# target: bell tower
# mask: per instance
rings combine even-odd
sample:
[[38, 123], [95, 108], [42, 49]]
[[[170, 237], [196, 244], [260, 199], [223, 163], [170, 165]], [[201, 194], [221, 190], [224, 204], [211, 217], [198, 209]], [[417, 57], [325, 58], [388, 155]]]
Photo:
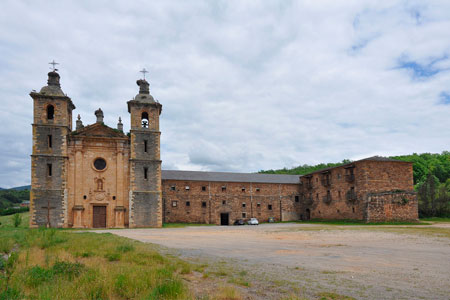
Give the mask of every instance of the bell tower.
[[67, 135], [72, 131], [72, 111], [75, 107], [70, 98], [63, 93], [60, 86], [60, 77], [54, 66], [52, 71], [48, 73], [48, 84], [42, 88], [39, 92], [34, 91], [29, 94], [33, 100], [33, 122], [32, 127], [33, 145], [31, 158], [32, 162], [31, 179], [30, 208], [30, 227], [38, 227], [42, 226], [51, 227], [61, 227], [66, 226], [67, 220], [67, 189], [66, 185], [67, 179]]
[[159, 118], [163, 106], [150, 95], [149, 84], [145, 79], [145, 68], [144, 71], [144, 79], [136, 80], [139, 87], [139, 92], [134, 99], [127, 102], [128, 106], [128, 111], [131, 115], [130, 144], [130, 183], [129, 206], [129, 227], [162, 227], [162, 201], [161, 178], [160, 143]]

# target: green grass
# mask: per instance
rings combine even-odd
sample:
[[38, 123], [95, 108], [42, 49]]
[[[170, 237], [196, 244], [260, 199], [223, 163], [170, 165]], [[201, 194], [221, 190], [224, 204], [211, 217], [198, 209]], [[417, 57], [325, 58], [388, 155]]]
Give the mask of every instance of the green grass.
[[419, 219], [422, 221], [433, 222], [437, 222], [450, 223], [450, 218], [446, 217], [448, 218], [440, 217], [431, 217], [429, 218], [423, 218]]
[[217, 226], [214, 224], [209, 224], [191, 223], [164, 223], [163, 226], [163, 228], [182, 228], [192, 226]]
[[[13, 227], [13, 221], [14, 215], [8, 215], [6, 216], [0, 216], [0, 224], [1, 222], [0, 228], [11, 227]], [[21, 217], [22, 217], [22, 221], [19, 227], [20, 228], [28, 228], [29, 226], [29, 212], [24, 212], [26, 213], [20, 213]]]
[[396, 221], [382, 222], [371, 222], [367, 223], [361, 220], [337, 220], [315, 219], [311, 219], [313, 220], [303, 221], [293, 221], [294, 223], [313, 224], [337, 225], [430, 225], [431, 223], [419, 221], [419, 222]]
[[0, 252], [13, 254], [9, 260], [0, 259], [0, 299], [161, 299], [193, 299], [182, 279], [183, 274], [189, 274], [191, 270], [190, 264], [177, 258], [169, 258], [160, 254], [153, 245], [130, 240], [107, 233], [101, 234], [89, 232], [77, 232], [72, 230], [15, 228], [7, 223], [0, 228]]

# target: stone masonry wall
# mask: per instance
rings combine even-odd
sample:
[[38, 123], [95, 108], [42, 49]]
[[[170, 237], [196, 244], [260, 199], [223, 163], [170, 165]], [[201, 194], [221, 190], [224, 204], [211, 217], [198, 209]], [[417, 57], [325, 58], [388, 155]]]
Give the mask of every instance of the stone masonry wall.
[[298, 184], [285, 184], [218, 182], [196, 181], [163, 180], [164, 221], [168, 223], [177, 222], [220, 224], [220, 217], [221, 213], [228, 213], [230, 225], [237, 219], [247, 220], [255, 216], [260, 222], [267, 222], [269, 217], [273, 217], [276, 221], [299, 219], [300, 211], [300, 203], [295, 201], [295, 196], [299, 196], [298, 189]]
[[[357, 194], [355, 179], [358, 175], [358, 170], [353, 167], [353, 177], [349, 168], [341, 167], [337, 167], [329, 170], [325, 173], [320, 172], [314, 173], [309, 177], [301, 177], [301, 192], [302, 190], [301, 202], [304, 208], [310, 210], [310, 218], [315, 219], [348, 219], [363, 220], [363, 210], [361, 196]], [[308, 214], [303, 212], [305, 216]]]
[[416, 193], [411, 191], [387, 191], [389, 192], [370, 193], [366, 195], [365, 204], [366, 208], [364, 218], [366, 222], [400, 221], [418, 221], [418, 202]]

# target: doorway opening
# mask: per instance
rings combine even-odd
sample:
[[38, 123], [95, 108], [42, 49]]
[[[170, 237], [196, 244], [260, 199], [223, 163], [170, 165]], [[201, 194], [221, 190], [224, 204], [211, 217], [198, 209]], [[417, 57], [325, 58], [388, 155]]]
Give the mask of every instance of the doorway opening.
[[93, 227], [96, 228], [106, 228], [106, 206], [93, 206]]
[[229, 213], [221, 213], [220, 217], [221, 221], [220, 225], [221, 224], [222, 225], [229, 225]]
[[310, 220], [310, 209], [306, 209], [305, 218], [305, 220]]

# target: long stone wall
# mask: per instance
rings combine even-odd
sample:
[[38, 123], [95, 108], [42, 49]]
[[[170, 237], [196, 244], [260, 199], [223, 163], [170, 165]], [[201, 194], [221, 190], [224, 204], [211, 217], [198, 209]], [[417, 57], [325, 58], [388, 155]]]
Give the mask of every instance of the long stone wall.
[[392, 191], [372, 193], [368, 193], [365, 197], [365, 203], [364, 220], [367, 222], [402, 221], [418, 221], [418, 202], [416, 193], [413, 191], [404, 191], [398, 190], [396, 191]]

